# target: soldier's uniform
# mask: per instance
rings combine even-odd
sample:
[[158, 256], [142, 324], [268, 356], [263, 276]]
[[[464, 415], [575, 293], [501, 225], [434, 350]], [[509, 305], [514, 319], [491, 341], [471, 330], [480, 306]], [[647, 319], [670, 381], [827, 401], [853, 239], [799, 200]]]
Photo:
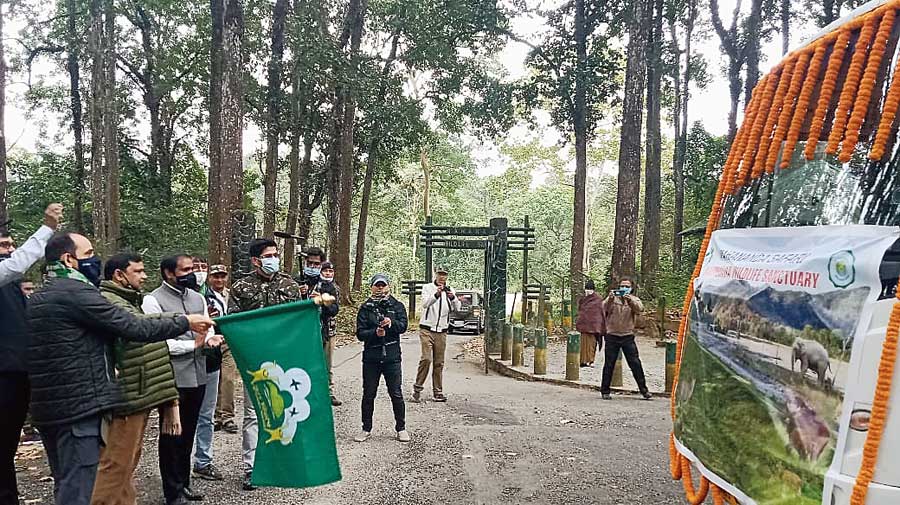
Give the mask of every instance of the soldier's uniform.
[[[289, 275], [279, 272], [270, 279], [265, 278], [255, 272], [235, 282], [230, 292], [229, 307], [229, 314], [292, 302], [300, 299], [300, 287]], [[258, 435], [258, 426], [256, 413], [246, 387], [244, 387], [244, 408], [242, 442], [243, 471], [247, 474], [252, 471], [257, 443]]]

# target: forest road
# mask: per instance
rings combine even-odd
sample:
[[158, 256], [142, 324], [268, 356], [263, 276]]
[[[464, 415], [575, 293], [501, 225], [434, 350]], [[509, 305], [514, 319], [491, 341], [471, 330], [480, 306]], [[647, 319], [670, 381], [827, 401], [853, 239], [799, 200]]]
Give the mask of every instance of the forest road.
[[[407, 423], [412, 439], [407, 445], [396, 441], [389, 398], [382, 383], [376, 403], [373, 436], [364, 444], [352, 441], [360, 429], [361, 369], [361, 343], [338, 348], [334, 355], [336, 391], [345, 404], [334, 409], [336, 435], [343, 480], [334, 484], [305, 490], [261, 488], [250, 492], [241, 491], [240, 434], [215, 433], [215, 464], [226, 477], [221, 483], [193, 478], [192, 488], [207, 495], [203, 503], [220, 504], [473, 504], [685, 504], [680, 483], [672, 481], [668, 471], [669, 400], [661, 398], [646, 402], [635, 396], [614, 396], [612, 401], [601, 401], [599, 393], [537, 383], [523, 382], [493, 374], [485, 376], [480, 361], [468, 360], [461, 349], [468, 338], [450, 335], [443, 383], [448, 403], [431, 402], [430, 377], [425, 386], [424, 404], [407, 403]], [[163, 504], [156, 452], [156, 419], [152, 419], [137, 477], [140, 504]], [[52, 503], [52, 487], [44, 458], [33, 456], [18, 479], [29, 503]], [[420, 353], [418, 333], [410, 332], [402, 338], [404, 394], [410, 396]]]

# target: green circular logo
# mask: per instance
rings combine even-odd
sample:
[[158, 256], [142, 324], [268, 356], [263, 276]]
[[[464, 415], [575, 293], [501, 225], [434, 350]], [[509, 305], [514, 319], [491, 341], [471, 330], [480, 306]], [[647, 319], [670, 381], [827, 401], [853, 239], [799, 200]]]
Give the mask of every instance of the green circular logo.
[[855, 280], [855, 257], [850, 249], [833, 254], [829, 260], [828, 266], [829, 278], [833, 285], [838, 288], [845, 288], [851, 285]]

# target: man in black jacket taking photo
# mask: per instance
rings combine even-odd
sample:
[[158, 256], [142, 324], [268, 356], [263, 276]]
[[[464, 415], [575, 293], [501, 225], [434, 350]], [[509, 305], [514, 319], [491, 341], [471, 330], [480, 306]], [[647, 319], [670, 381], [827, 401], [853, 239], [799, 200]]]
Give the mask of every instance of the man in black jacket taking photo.
[[400, 442], [409, 442], [410, 436], [405, 427], [405, 406], [402, 390], [402, 376], [400, 338], [406, 332], [408, 323], [406, 310], [403, 304], [390, 295], [388, 275], [377, 274], [370, 280], [371, 294], [359, 309], [357, 320], [357, 338], [364, 343], [363, 364], [362, 432], [354, 438], [358, 442], [364, 442], [370, 437], [372, 430], [374, 403], [381, 377], [384, 376], [393, 408], [397, 438]]
[[39, 429], [55, 483], [55, 504], [60, 505], [88, 505], [91, 501], [101, 446], [101, 416], [121, 404], [125, 400], [115, 378], [111, 345], [116, 338], [144, 342], [162, 341], [191, 330], [204, 337], [213, 322], [203, 315], [161, 317], [157, 319], [142, 319], [108, 301], [97, 288], [100, 280], [100, 260], [95, 256], [91, 242], [86, 237], [72, 233], [58, 233], [48, 241], [45, 251], [49, 280], [41, 291], [32, 296], [27, 313], [30, 335], [27, 353], [27, 363], [32, 390], [31, 410], [34, 423]]

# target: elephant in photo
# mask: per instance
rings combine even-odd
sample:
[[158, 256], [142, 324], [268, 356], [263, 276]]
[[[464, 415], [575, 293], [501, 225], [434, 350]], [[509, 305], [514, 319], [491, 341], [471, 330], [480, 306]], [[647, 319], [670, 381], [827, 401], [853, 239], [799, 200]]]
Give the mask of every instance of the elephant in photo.
[[826, 372], [830, 370], [830, 362], [828, 352], [819, 342], [797, 338], [792, 346], [792, 353], [791, 370], [794, 371], [794, 367], [797, 360], [800, 360], [800, 373], [805, 376], [807, 370], [812, 369], [816, 374], [819, 385], [824, 387], [826, 380]]

